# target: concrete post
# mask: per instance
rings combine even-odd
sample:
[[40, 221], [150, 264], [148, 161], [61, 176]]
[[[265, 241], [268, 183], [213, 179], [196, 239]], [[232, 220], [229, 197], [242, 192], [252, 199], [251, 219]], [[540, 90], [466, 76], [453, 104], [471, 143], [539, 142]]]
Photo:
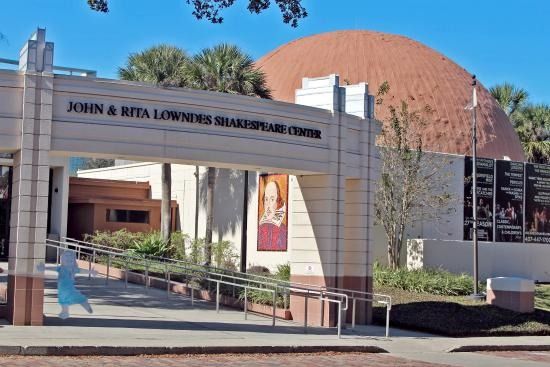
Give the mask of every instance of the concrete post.
[[8, 316], [13, 325], [43, 325], [43, 302], [44, 286], [43, 279], [36, 269], [37, 264], [45, 261], [45, 243], [47, 227], [49, 179], [49, 155], [51, 136], [53, 81], [53, 44], [45, 42], [45, 30], [39, 29], [21, 50], [20, 69], [24, 74], [23, 116], [21, 134], [21, 148], [14, 156], [10, 229], [10, 248], [8, 290]]

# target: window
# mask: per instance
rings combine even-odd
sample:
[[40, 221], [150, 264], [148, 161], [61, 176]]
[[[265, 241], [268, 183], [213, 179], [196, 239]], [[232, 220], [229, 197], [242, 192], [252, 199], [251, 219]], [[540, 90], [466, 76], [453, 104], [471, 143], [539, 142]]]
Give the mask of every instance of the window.
[[149, 212], [147, 211], [136, 210], [114, 209], [107, 209], [107, 213], [106, 218], [107, 222], [114, 222], [137, 223], [144, 223], [149, 224]]

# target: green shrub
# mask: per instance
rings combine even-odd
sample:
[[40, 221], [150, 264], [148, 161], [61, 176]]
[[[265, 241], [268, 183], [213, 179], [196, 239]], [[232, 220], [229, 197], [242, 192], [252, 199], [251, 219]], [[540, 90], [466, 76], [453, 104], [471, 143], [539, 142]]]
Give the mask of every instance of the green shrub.
[[271, 275], [269, 268], [265, 267], [266, 266], [255, 265], [253, 266], [252, 266], [247, 269], [247, 273], [250, 274], [263, 276], [267, 276]]
[[409, 270], [405, 268], [401, 268], [394, 270], [375, 263], [374, 268], [374, 287], [386, 286], [413, 292], [427, 293], [432, 294], [439, 295], [458, 296], [473, 294], [473, 278], [466, 274], [461, 274], [457, 275], [441, 269], [425, 269]]
[[[239, 256], [235, 251], [232, 243], [228, 241], [220, 241], [220, 242], [212, 244], [212, 265], [219, 268], [229, 270], [236, 271], [238, 268], [238, 262]], [[179, 245], [176, 247], [177, 258], [196, 264], [204, 264], [205, 260], [205, 238], [200, 238], [196, 240], [190, 240], [188, 235], [184, 240], [190, 244], [182, 251]]]
[[167, 243], [156, 233], [151, 233], [144, 239], [140, 241], [135, 241], [133, 247], [128, 251], [134, 254], [140, 255], [142, 256], [146, 255], [151, 256], [162, 257], [169, 256], [171, 251], [171, 245]]
[[173, 252], [173, 258], [181, 260], [187, 261], [187, 248], [189, 245], [190, 239], [189, 235], [180, 231], [176, 231], [171, 234], [171, 239], [170, 241]]
[[276, 278], [283, 281], [290, 281], [290, 265], [288, 262], [287, 264], [283, 264], [277, 265], [277, 271], [275, 275]]
[[233, 246], [231, 242], [227, 241], [220, 241], [220, 242], [212, 244], [212, 260], [214, 265], [219, 268], [235, 271], [238, 270], [237, 263], [239, 259], [239, 255], [235, 251]]
[[[136, 247], [136, 243], [156, 241], [160, 236], [160, 231], [144, 232], [138, 232], [134, 233], [124, 229], [115, 232], [107, 231], [97, 231], [93, 234], [86, 234], [84, 240], [96, 244], [117, 248], [123, 250], [129, 250]], [[163, 256], [184, 260], [187, 260], [187, 249], [189, 246], [189, 235], [180, 231], [176, 231], [171, 234], [170, 245], [165, 251]], [[147, 245], [142, 245], [152, 247], [151, 242]], [[142, 251], [152, 251], [151, 249]]]
[[125, 229], [113, 232], [109, 231], [97, 231], [92, 234], [85, 234], [84, 241], [104, 246], [112, 247], [117, 248], [123, 250], [128, 250], [133, 247], [135, 242], [138, 242], [143, 240], [150, 234], [141, 232], [134, 233], [130, 232]]
[[[251, 267], [247, 270], [247, 274], [252, 274], [266, 276], [285, 281], [290, 281], [290, 264], [282, 264], [277, 266], [277, 270], [274, 274], [270, 274], [269, 269], [263, 266], [256, 265]], [[251, 289], [247, 290], [247, 297], [249, 302], [271, 306], [273, 303], [273, 292]], [[278, 293], [276, 301], [277, 307], [280, 308], [288, 307], [290, 302], [287, 295]], [[244, 302], [244, 288], [240, 292], [239, 299]]]
[[202, 264], [204, 261], [204, 244], [205, 242], [203, 238], [198, 238], [200, 239], [193, 240], [191, 241], [190, 246], [189, 253], [186, 257], [185, 261], [191, 262], [195, 264]]

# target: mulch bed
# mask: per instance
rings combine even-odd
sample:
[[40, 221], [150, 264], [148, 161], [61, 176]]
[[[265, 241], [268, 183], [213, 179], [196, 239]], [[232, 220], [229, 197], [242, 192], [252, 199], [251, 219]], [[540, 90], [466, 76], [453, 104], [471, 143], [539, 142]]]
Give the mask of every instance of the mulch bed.
[[[393, 304], [391, 312], [391, 326], [454, 337], [489, 336], [513, 336], [536, 335], [550, 335], [550, 312], [537, 308], [533, 314], [523, 314], [503, 309], [480, 302], [470, 300], [466, 297], [439, 296], [430, 294], [414, 293], [387, 287], [379, 287], [374, 289], [378, 293], [391, 295]], [[374, 322], [383, 324], [385, 320], [385, 307], [374, 307]]]

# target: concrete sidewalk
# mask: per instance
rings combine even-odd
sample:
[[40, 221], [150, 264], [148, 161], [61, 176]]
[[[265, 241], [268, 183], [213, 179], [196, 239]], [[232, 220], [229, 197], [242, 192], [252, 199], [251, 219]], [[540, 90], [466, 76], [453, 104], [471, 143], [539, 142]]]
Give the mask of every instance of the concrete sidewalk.
[[[271, 327], [271, 318], [250, 314], [245, 321], [243, 311], [223, 308], [216, 314], [215, 304], [198, 300], [192, 306], [189, 298], [173, 294], [168, 297], [167, 292], [156, 289], [147, 290], [141, 286], [131, 285], [126, 289], [123, 282], [111, 280], [107, 287], [103, 278], [89, 279], [85, 276], [78, 276], [77, 287], [89, 297], [95, 313], [89, 316], [80, 306], [71, 306], [71, 318], [63, 321], [56, 316], [59, 311], [54, 280], [46, 280], [45, 327], [13, 327], [6, 324], [0, 326], [0, 354], [62, 354], [66, 355], [101, 354], [134, 354], [246, 352], [253, 353], [286, 352], [343, 351], [388, 352], [398, 356], [439, 363], [449, 351], [504, 350], [550, 350], [550, 337], [446, 338], [422, 333], [391, 329], [390, 339], [383, 338], [385, 328], [377, 326], [358, 326], [355, 330], [345, 329], [338, 340], [336, 328], [308, 328], [306, 334], [302, 325], [287, 321], [277, 320], [277, 326]], [[473, 353], [461, 353], [467, 360]]]

